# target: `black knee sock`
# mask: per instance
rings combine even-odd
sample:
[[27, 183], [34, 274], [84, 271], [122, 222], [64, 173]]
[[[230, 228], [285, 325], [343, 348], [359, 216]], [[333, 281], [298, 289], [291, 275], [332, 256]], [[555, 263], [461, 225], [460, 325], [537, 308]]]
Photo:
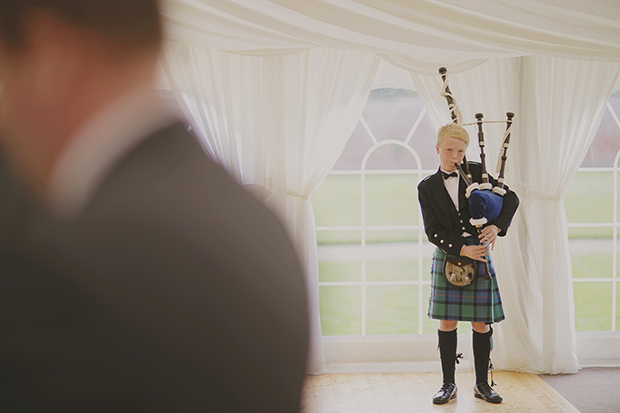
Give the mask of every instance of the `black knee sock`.
[[456, 354], [457, 346], [457, 329], [454, 330], [445, 332], [445, 331], [438, 330], [438, 338], [441, 361], [443, 376], [443, 383], [455, 383]]
[[476, 384], [484, 383], [488, 383], [487, 374], [489, 365], [491, 346], [491, 337], [493, 333], [492, 328], [486, 333], [479, 333], [473, 330], [473, 336], [472, 340], [474, 359], [476, 378]]

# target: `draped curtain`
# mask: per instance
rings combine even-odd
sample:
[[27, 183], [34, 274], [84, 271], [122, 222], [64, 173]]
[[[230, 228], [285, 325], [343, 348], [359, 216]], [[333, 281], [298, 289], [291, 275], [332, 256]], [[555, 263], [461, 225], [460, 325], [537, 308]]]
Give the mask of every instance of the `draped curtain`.
[[[506, 326], [501, 338], [505, 347], [500, 353], [508, 368], [515, 370], [534, 369], [539, 372], [555, 373], [576, 372], [579, 366], [575, 353], [575, 333], [572, 276], [565, 211], [562, 199], [585, 156], [599, 126], [605, 107], [619, 74], [620, 63], [589, 62], [539, 56], [522, 57], [521, 88], [522, 92], [519, 110], [522, 120], [519, 126], [520, 136], [514, 148], [520, 154], [519, 175], [523, 204], [519, 223], [522, 228], [516, 233], [523, 239], [515, 239], [506, 247], [521, 250], [520, 257], [512, 257], [510, 249], [504, 249], [502, 259], [506, 266], [520, 258], [525, 269], [524, 278], [509, 278], [509, 288], [515, 288], [522, 294], [511, 296], [512, 302], [529, 316], [522, 321], [532, 321], [534, 325], [541, 323], [532, 333], [533, 343], [540, 355], [533, 364], [529, 358], [520, 359], [517, 354], [527, 354], [527, 348], [518, 344], [523, 330]], [[511, 347], [520, 350], [510, 354]]]
[[318, 307], [318, 271], [315, 225], [310, 195], [318, 188], [338, 158], [358, 121], [378, 68], [379, 58], [372, 53], [318, 48], [280, 56], [260, 57], [245, 56], [168, 42], [162, 62], [177, 98], [199, 132], [209, 153], [224, 165], [230, 173], [274, 210], [285, 224], [306, 270], [311, 322], [309, 372], [319, 373], [325, 370]]
[[[507, 237], [499, 242], [494, 253], [499, 274], [514, 274], [499, 279], [509, 318], [498, 326], [496, 361], [502, 368], [550, 373], [573, 372], [579, 367], [575, 359], [572, 291], [564, 210], [561, 200], [592, 139], [617, 74], [620, 57], [620, 4], [609, 0], [469, 0], [251, 0], [162, 0], [167, 43], [162, 62], [175, 96], [201, 136], [206, 148], [238, 181], [247, 186], [281, 215], [298, 249], [307, 271], [313, 329], [309, 372], [320, 372], [324, 369], [318, 317], [317, 263], [313, 215], [309, 199], [338, 157], [360, 115], [376, 70], [378, 57], [411, 72], [417, 88], [436, 127], [449, 121], [437, 74], [438, 66], [448, 66], [452, 89], [468, 119], [480, 110], [487, 119], [504, 119], [507, 109], [517, 112], [507, 170], [508, 183], [519, 193], [523, 202]], [[502, 125], [488, 125], [488, 154], [498, 153]], [[474, 144], [469, 151], [470, 159], [478, 159]], [[491, 170], [495, 159], [488, 158]]]

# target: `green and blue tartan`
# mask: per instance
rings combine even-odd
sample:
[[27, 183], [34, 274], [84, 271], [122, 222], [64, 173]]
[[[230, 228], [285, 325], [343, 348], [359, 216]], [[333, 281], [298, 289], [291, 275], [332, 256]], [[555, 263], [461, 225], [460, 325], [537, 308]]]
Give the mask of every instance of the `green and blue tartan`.
[[[476, 276], [472, 284], [465, 287], [458, 287], [451, 284], [446, 281], [443, 274], [443, 269], [445, 253], [437, 248], [433, 254], [431, 265], [431, 290], [430, 294], [428, 316], [433, 319], [444, 320], [452, 320], [482, 322], [489, 324], [501, 321], [505, 318], [494, 268], [491, 258], [487, 255], [487, 262], [490, 279], [484, 280], [484, 263], [476, 261]], [[468, 246], [476, 242], [473, 237], [467, 240]]]

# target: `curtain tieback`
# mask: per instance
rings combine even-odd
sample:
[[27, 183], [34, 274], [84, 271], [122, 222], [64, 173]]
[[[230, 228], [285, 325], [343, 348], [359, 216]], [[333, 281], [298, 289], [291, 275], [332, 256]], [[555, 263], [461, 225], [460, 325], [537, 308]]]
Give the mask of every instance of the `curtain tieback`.
[[244, 186], [247, 190], [260, 200], [264, 201], [271, 197], [274, 200], [279, 200], [285, 198], [286, 196], [290, 196], [302, 199], [306, 201], [310, 201], [310, 197], [291, 189], [281, 187], [276, 185], [270, 184], [268, 186], [264, 186], [257, 184], [249, 184]]
[[271, 187], [276, 189], [276, 196], [280, 195], [282, 192], [287, 196], [291, 196], [295, 197], [308, 201], [310, 200], [310, 197], [293, 190], [287, 188], [283, 188], [275, 186]]
[[541, 191], [536, 190], [534, 191], [527, 191], [523, 199], [523, 206], [529, 206], [535, 201], [553, 201], [558, 202], [562, 200], [561, 196], [550, 195], [545, 193]]

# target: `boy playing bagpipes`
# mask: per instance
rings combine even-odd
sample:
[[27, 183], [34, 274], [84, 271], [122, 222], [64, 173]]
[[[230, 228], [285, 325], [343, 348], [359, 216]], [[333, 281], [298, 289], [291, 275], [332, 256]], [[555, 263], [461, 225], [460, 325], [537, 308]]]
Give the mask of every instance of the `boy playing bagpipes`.
[[[473, 333], [473, 347], [476, 382], [474, 389], [475, 396], [491, 403], [501, 403], [502, 397], [494, 391], [488, 383], [487, 374], [490, 365], [491, 337], [493, 333], [491, 325], [505, 319], [494, 269], [489, 253], [498, 237], [506, 234], [519, 203], [517, 195], [506, 187], [500, 212], [493, 220], [480, 227], [472, 226], [466, 190], [467, 186], [461, 174], [462, 169], [468, 170], [474, 182], [482, 182], [482, 168], [479, 162], [462, 163], [469, 143], [469, 135], [462, 126], [452, 123], [439, 129], [436, 148], [440, 158], [440, 166], [438, 171], [424, 179], [418, 186], [418, 193], [426, 233], [429, 241], [437, 247], [433, 254], [431, 266], [431, 289], [428, 314], [430, 318], [439, 320], [438, 338], [443, 376], [443, 385], [433, 398], [434, 404], [444, 404], [455, 398], [457, 394], [455, 379], [456, 364], [461, 354], [457, 354], [457, 321], [471, 321]], [[491, 184], [496, 187], [497, 181], [489, 176]]]

